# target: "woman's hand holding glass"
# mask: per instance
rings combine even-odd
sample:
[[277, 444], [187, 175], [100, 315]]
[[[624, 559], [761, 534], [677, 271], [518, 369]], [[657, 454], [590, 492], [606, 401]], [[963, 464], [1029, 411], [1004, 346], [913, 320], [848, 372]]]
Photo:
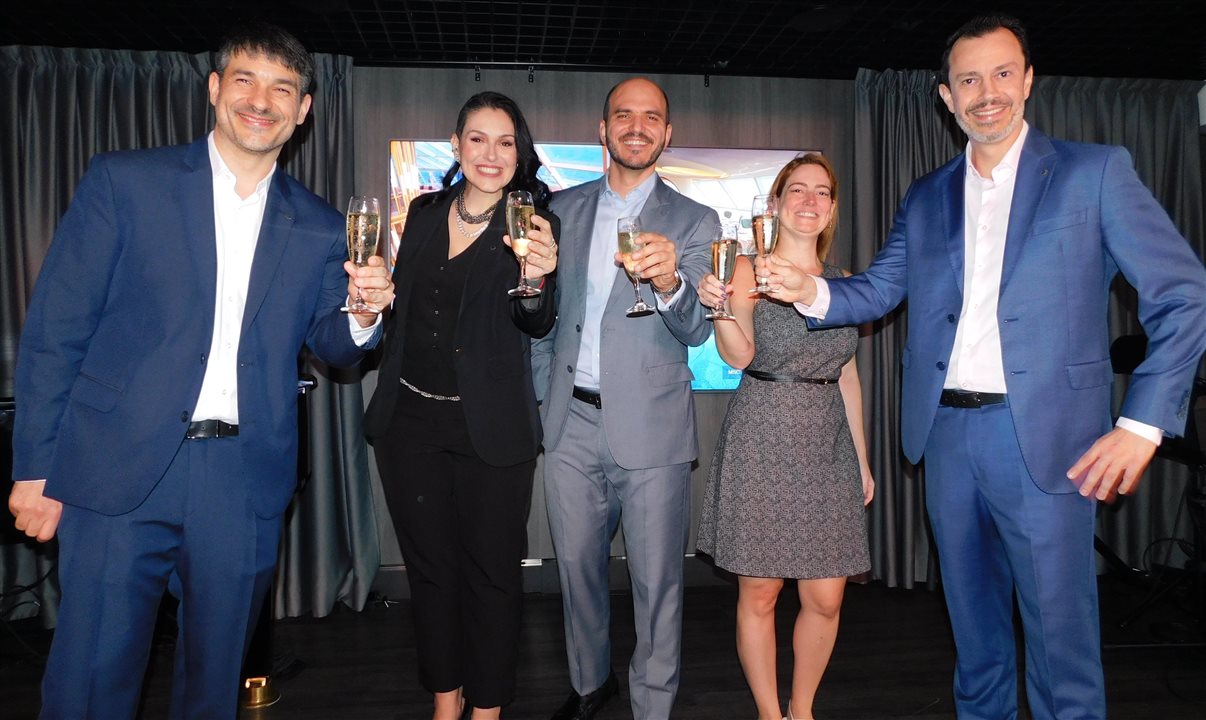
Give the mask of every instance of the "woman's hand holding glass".
[[[527, 254], [525, 278], [534, 285], [539, 286], [542, 279], [547, 275], [553, 273], [557, 266], [558, 258], [558, 247], [549, 221], [537, 214], [533, 214], [530, 219], [531, 227], [527, 233]], [[512, 240], [508, 234], [504, 234], [503, 240], [506, 245], [513, 249]]]
[[725, 285], [715, 274], [710, 273], [701, 279], [696, 288], [699, 301], [703, 306], [713, 309], [721, 307], [725, 300], [732, 291], [732, 283]]

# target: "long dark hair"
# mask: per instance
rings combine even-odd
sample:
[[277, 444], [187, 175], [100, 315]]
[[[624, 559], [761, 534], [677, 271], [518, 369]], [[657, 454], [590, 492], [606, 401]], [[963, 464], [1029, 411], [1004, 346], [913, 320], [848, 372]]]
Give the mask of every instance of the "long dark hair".
[[[510, 117], [515, 129], [515, 139], [518, 161], [514, 176], [504, 189], [504, 194], [513, 190], [526, 190], [531, 193], [536, 207], [547, 209], [551, 194], [547, 184], [537, 178], [537, 173], [542, 164], [536, 152], [530, 130], [522, 113], [514, 100], [497, 92], [484, 91], [471, 96], [458, 112], [455, 133], [460, 138], [469, 115], [480, 109], [495, 109], [503, 111]], [[462, 170], [459, 163], [455, 160], [443, 177], [443, 191], [434, 194], [433, 201], [444, 198]]]

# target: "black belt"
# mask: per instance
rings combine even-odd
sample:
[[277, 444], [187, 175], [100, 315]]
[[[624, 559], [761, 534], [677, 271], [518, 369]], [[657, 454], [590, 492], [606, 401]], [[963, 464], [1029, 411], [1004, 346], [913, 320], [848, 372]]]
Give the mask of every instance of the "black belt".
[[208, 439], [237, 436], [239, 432], [238, 425], [233, 425], [217, 419], [208, 419], [210, 420], [194, 421], [189, 424], [185, 439]]
[[762, 381], [775, 382], [803, 383], [824, 385], [838, 383], [838, 378], [809, 378], [800, 376], [771, 373], [758, 370], [747, 369], [743, 372], [751, 377]]
[[599, 393], [591, 391], [575, 386], [573, 389], [573, 397], [578, 400], [592, 405], [598, 409], [602, 409], [601, 396]]
[[978, 408], [983, 406], [1004, 403], [1007, 396], [1003, 393], [992, 393], [972, 391], [964, 391], [949, 389], [943, 389], [940, 396], [940, 405], [955, 408]]

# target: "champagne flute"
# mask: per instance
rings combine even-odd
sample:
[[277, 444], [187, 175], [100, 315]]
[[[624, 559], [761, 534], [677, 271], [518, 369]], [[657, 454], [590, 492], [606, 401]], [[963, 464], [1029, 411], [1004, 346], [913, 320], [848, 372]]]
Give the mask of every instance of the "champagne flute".
[[636, 298], [635, 304], [626, 311], [628, 317], [638, 317], [652, 314], [654, 309], [644, 302], [640, 289], [640, 277], [635, 272], [635, 261], [631, 260], [631, 254], [642, 248], [644, 244], [640, 240], [641, 229], [639, 216], [620, 217], [617, 222], [618, 238], [618, 248], [621, 255], [625, 271], [633, 285]]
[[[771, 195], [757, 195], [754, 199], [752, 210], [752, 223], [754, 239], [754, 245], [756, 254], [763, 257], [769, 256], [773, 251], [778, 241], [778, 223], [776, 199]], [[765, 278], [759, 278], [757, 286], [749, 292], [753, 293], [765, 293], [771, 290]]]
[[[346, 218], [348, 257], [356, 266], [361, 267], [368, 265], [369, 258], [377, 253], [380, 224], [380, 212], [378, 198], [368, 196], [353, 196], [349, 202]], [[364, 302], [358, 289], [354, 301], [340, 310], [353, 314], [374, 314], [379, 311]]]
[[[737, 238], [737, 229], [735, 225], [726, 223], [722, 225], [711, 245], [713, 274], [726, 286], [732, 281], [739, 249], [739, 244]], [[726, 291], [719, 308], [714, 309], [705, 316], [708, 320], [736, 320], [728, 308], [728, 295]]]
[[516, 288], [508, 290], [508, 295], [515, 297], [533, 297], [541, 294], [542, 290], [528, 284], [526, 276], [527, 259], [529, 252], [529, 242], [528, 233], [533, 227], [531, 219], [535, 211], [531, 193], [522, 189], [508, 192], [506, 199], [506, 219], [513, 252], [520, 261], [519, 282]]

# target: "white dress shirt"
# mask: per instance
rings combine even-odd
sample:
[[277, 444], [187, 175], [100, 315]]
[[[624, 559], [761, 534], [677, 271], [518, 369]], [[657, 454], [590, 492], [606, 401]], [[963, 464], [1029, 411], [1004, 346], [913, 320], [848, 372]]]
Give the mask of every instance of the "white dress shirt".
[[[192, 414], [192, 420], [218, 419], [236, 425], [239, 419], [238, 396], [237, 357], [250, 274], [272, 177], [277, 169], [276, 164], [245, 200], [236, 193], [236, 177], [221, 157], [211, 131], [208, 143], [213, 178], [214, 218], [216, 253], [216, 285], [213, 332], [200, 394]], [[380, 320], [368, 328], [362, 328], [350, 314], [348, 320], [353, 341], [361, 346], [372, 337]]]

